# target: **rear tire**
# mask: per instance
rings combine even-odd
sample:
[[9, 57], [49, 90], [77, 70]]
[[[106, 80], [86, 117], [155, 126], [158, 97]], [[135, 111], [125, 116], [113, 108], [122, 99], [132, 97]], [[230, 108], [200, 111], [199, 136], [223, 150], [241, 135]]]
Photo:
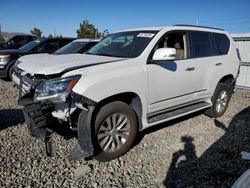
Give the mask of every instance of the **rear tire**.
[[95, 151], [96, 155], [94, 157], [96, 160], [104, 162], [114, 159], [123, 155], [130, 150], [134, 142], [137, 132], [138, 128], [137, 123], [137, 118], [135, 113], [131, 107], [125, 103], [121, 102], [112, 102], [102, 107], [98, 113], [96, 117], [95, 124], [95, 131], [93, 140], [94, 142]]
[[212, 101], [212, 105], [206, 112], [205, 110], [205, 114], [209, 116], [209, 117], [216, 118], [221, 117], [225, 112], [228, 106], [229, 102], [231, 98], [232, 92], [232, 90], [229, 84], [225, 83], [218, 83], [217, 87], [216, 88], [213, 96], [211, 100]]

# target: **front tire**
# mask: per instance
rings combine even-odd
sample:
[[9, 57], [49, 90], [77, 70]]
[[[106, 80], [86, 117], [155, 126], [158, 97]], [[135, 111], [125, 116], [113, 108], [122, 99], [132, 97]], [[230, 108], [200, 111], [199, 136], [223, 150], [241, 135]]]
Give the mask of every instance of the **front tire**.
[[213, 96], [211, 100], [212, 102], [212, 106], [204, 113], [207, 115], [211, 117], [216, 118], [221, 117], [225, 112], [228, 106], [229, 102], [231, 98], [232, 92], [232, 90], [229, 84], [225, 83], [218, 83], [217, 87], [216, 88]]
[[123, 155], [130, 150], [133, 144], [138, 130], [136, 114], [130, 106], [125, 103], [121, 102], [112, 102], [102, 107], [96, 116], [95, 125], [94, 143], [96, 155], [94, 157], [96, 160], [105, 162], [114, 159]]

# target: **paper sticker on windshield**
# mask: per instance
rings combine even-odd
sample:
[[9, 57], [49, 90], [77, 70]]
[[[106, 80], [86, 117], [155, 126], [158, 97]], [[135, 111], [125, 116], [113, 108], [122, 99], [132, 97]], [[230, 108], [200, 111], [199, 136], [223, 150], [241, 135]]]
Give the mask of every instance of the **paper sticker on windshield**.
[[150, 33], [140, 33], [136, 36], [138, 37], [142, 37], [151, 38], [156, 34]]

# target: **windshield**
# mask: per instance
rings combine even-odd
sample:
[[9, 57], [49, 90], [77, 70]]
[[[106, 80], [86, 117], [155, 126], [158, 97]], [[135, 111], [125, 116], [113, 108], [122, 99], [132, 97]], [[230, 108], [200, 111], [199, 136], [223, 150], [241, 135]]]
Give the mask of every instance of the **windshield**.
[[122, 57], [131, 58], [139, 56], [149, 43], [158, 31], [130, 31], [128, 32], [122, 32], [113, 34], [107, 37], [90, 49], [86, 54], [100, 55], [107, 56], [118, 57]]
[[80, 49], [84, 47], [87, 43], [88, 42], [78, 41], [72, 41], [72, 42], [66, 45], [59, 49], [54, 53], [59, 54], [65, 54], [78, 53]]
[[27, 52], [31, 50], [35, 47], [38, 46], [41, 41], [42, 40], [35, 40], [33, 41], [28, 43], [20, 48], [19, 49], [23, 51], [26, 51]]

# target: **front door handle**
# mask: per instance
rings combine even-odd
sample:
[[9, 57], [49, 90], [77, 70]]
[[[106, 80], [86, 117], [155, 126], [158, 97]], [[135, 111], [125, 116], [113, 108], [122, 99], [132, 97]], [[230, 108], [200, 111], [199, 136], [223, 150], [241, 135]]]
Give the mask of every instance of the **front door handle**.
[[195, 69], [195, 67], [190, 67], [185, 70], [187, 71], [194, 71]]
[[220, 63], [216, 63], [215, 66], [221, 66], [222, 65], [221, 61]]

